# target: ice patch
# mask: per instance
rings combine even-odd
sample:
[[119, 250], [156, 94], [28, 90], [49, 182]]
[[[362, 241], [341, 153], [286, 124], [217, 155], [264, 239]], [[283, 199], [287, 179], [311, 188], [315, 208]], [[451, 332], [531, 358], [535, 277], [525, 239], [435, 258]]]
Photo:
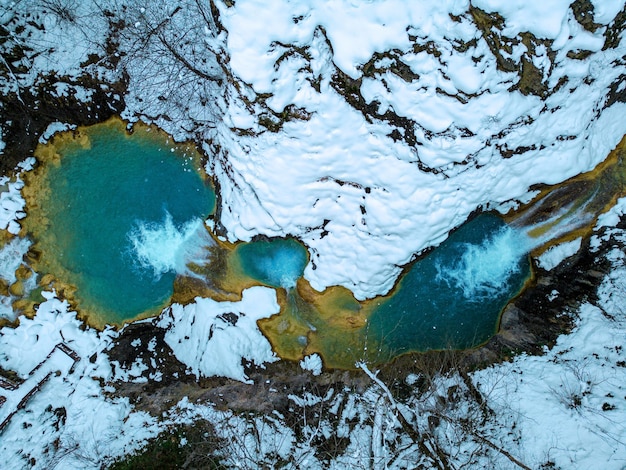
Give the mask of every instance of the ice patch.
[[581, 249], [582, 238], [577, 238], [577, 239], [551, 247], [538, 258], [539, 265], [545, 270], [550, 271], [564, 260], [573, 255]]
[[191, 275], [193, 274], [188, 267], [189, 262], [197, 262], [201, 265], [206, 258], [206, 248], [214, 243], [207, 233], [202, 218], [192, 219], [178, 228], [167, 211], [164, 219], [161, 223], [138, 221], [128, 235], [130, 250], [133, 260], [140, 269], [151, 271], [157, 280], [165, 273], [172, 272], [179, 274]]
[[312, 354], [304, 357], [300, 362], [300, 366], [303, 370], [307, 370], [311, 372], [315, 376], [319, 376], [322, 371], [323, 365], [321, 357], [317, 354]]

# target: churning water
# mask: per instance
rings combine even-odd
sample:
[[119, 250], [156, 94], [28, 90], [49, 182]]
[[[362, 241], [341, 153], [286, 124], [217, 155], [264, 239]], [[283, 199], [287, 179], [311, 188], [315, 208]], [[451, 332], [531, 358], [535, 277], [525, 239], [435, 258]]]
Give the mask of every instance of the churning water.
[[458, 229], [441, 245], [411, 266], [390, 295], [370, 302], [372, 312], [366, 325], [360, 332], [365, 349], [362, 359], [382, 363], [400, 354], [410, 351], [425, 351], [433, 349], [465, 349], [481, 344], [495, 333], [501, 312], [511, 298], [517, 294], [530, 274], [530, 263], [527, 255], [531, 248], [531, 241], [524, 233], [510, 228], [499, 218], [490, 214], [481, 214]]
[[471, 302], [488, 301], [499, 296], [501, 292], [506, 292], [512, 280], [521, 271], [520, 260], [530, 251], [530, 239], [505, 225], [479, 244], [464, 242], [453, 245], [452, 249], [458, 253], [458, 257], [453, 259], [438, 256], [435, 266], [437, 273], [435, 281], [439, 283], [443, 282], [449, 287], [462, 293], [463, 297]]
[[202, 218], [192, 219], [180, 226], [176, 226], [170, 213], [166, 211], [164, 218], [161, 222], [137, 221], [127, 235], [129, 244], [129, 253], [132, 261], [140, 271], [151, 272], [157, 282], [164, 274], [173, 273], [190, 276], [196, 276], [187, 266], [191, 262], [202, 264], [207, 258], [207, 248], [215, 244], [207, 232]]
[[[374, 310], [366, 331], [365, 343], [370, 345], [367, 349], [380, 355], [371, 359], [382, 362], [405, 351], [451, 348], [463, 349], [479, 345], [491, 337], [496, 331], [500, 314], [509, 301], [520, 291], [530, 274], [529, 254], [538, 247], [589, 224], [595, 216], [590, 209], [597, 191], [591, 186], [586, 193], [539, 217], [546, 204], [555, 202], [549, 198], [524, 214], [524, 218], [508, 225], [493, 214], [481, 214], [459, 228], [439, 247], [412, 266], [402, 278], [393, 294], [382, 299]], [[558, 203], [562, 198], [557, 191], [555, 196]]]

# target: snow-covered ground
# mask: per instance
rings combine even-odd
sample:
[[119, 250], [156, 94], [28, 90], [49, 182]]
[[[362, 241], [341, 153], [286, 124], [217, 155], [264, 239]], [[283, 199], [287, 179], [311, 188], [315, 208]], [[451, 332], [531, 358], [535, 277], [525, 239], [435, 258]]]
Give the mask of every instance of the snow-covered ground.
[[[361, 299], [384, 293], [392, 286], [402, 266], [421, 250], [439, 243], [474, 210], [516, 199], [527, 199], [529, 186], [538, 183], [554, 184], [597, 165], [619, 141], [626, 131], [622, 118], [625, 106], [619, 102], [606, 109], [608, 87], [623, 73], [621, 49], [604, 49], [604, 27], [590, 33], [576, 21], [567, 1], [540, 2], [530, 7], [526, 3], [472, 2], [473, 7], [500, 13], [505, 19], [500, 36], [518, 39], [507, 53], [511, 61], [531, 60], [547, 89], [545, 98], [519, 90], [519, 71], [502, 71], [488, 41], [468, 14], [469, 1], [406, 2], [399, 0], [356, 5], [352, 2], [301, 2], [295, 7], [288, 2], [247, 0], [220, 9], [233, 74], [249, 85], [249, 92], [268, 94], [264, 103], [273, 113], [284, 113], [288, 105], [304, 111], [308, 118], [286, 121], [279, 132], [264, 131], [252, 118], [245, 119], [240, 100], [231, 99], [224, 120], [230, 128], [218, 130], [228, 157], [216, 160], [214, 170], [222, 191], [222, 222], [232, 239], [248, 239], [259, 232], [269, 235], [295, 234], [305, 242], [313, 255], [305, 275], [315, 288], [344, 284]], [[593, 2], [599, 19], [609, 22], [622, 7], [624, 2]], [[376, 111], [356, 109], [339, 91], [343, 74], [354, 81], [349, 93], [360, 94], [359, 103]], [[590, 55], [583, 60], [569, 58], [568, 52], [588, 50]], [[519, 40], [520, 32], [535, 34], [530, 40]], [[410, 122], [409, 129], [394, 123], [404, 120]], [[383, 118], [386, 112], [398, 118]]]
[[158, 326], [166, 329], [165, 340], [179, 360], [189, 366], [190, 371], [198, 377], [221, 376], [243, 381], [247, 380], [242, 363], [243, 360], [262, 366], [266, 362], [273, 362], [278, 359], [272, 351], [270, 344], [257, 328], [256, 323], [259, 319], [268, 317], [280, 311], [274, 290], [260, 286], [250, 288], [244, 291], [240, 302], [217, 302], [211, 299], [197, 298], [194, 303], [184, 306], [175, 303], [163, 314]]
[[[24, 199], [21, 194], [21, 190], [25, 185], [19, 175], [14, 178], [10, 178], [6, 176], [0, 176], [0, 229], [6, 230], [11, 234], [16, 236], [19, 232], [21, 227], [18, 221], [26, 216]], [[21, 171], [33, 169], [34, 159], [30, 158], [21, 163], [17, 170]]]
[[[316, 289], [343, 284], [362, 299], [388, 292], [404, 264], [423, 249], [441, 242], [477, 208], [512, 207], [534, 196], [532, 185], [557, 183], [596, 166], [626, 134], [624, 87], [626, 73], [620, 23], [613, 20], [625, 8], [622, 0], [574, 2], [577, 12], [568, 0], [535, 2], [478, 0], [378, 1], [215, 1], [215, 8], [202, 2], [52, 2], [33, 0], [0, 4], [0, 15], [14, 34], [3, 44], [3, 95], [38, 86], [39, 72], [62, 75], [55, 92], [89, 102], [90, 94], [78, 79], [86, 69], [102, 80], [128, 79], [124, 118], [154, 122], [179, 139], [194, 139], [208, 152], [207, 168], [220, 187], [218, 228], [231, 240], [248, 240], [256, 234], [297, 236], [307, 244], [312, 258], [304, 274]], [[32, 319], [20, 317], [18, 326], [0, 329], [0, 367], [13, 371], [30, 387], [32, 370], [43, 361], [51, 375], [0, 432], [0, 446], [6, 468], [100, 468], [164, 431], [198, 420], [209, 420], [222, 444], [219, 455], [227, 466], [247, 468], [283, 465], [287, 468], [403, 468], [451, 466], [477, 468], [624, 468], [626, 461], [626, 371], [623, 345], [626, 317], [626, 262], [622, 244], [626, 234], [616, 226], [625, 210], [623, 201], [600, 219], [592, 247], [607, 243], [613, 269], [599, 289], [597, 303], [586, 302], [573, 312], [577, 326], [541, 356], [522, 355], [463, 377], [456, 373], [398, 377], [410, 390], [399, 399], [372, 370], [370, 387], [322, 387], [315, 377], [322, 374], [319, 356], [304, 358], [300, 373], [310, 375], [311, 386], [289, 396], [286, 408], [267, 415], [245, 414], [183, 399], [162, 415], [152, 416], [115, 394], [117, 382], [159, 381], [140, 360], [115, 374], [107, 353], [121, 333], [85, 328], [68, 305], [49, 291]], [[255, 321], [278, 310], [272, 289], [252, 288], [236, 303], [203, 299], [167, 310], [156, 320], [175, 356], [196, 376], [222, 375], [247, 381], [244, 366], [277, 360]], [[0, 180], [0, 227], [15, 235], [24, 212], [20, 178]], [[559, 246], [541, 258], [541, 266], [549, 270], [585, 242], [581, 240]], [[23, 256], [29, 245], [14, 238], [1, 249], [0, 259]], [[79, 356], [71, 368], [53, 353], [56, 344], [65, 344]], [[13, 282], [17, 264], [14, 258], [0, 266], [3, 280]], [[14, 62], [7, 50], [26, 43], [33, 49]]]
[[[290, 468], [413, 468], [420, 463], [433, 468], [436, 445], [453, 465], [474, 468], [520, 468], [509, 456], [531, 468], [622, 469], [626, 461], [626, 372], [623, 342], [626, 319], [626, 254], [616, 247], [608, 255], [615, 268], [599, 289], [599, 303], [581, 305], [573, 332], [560, 337], [555, 347], [541, 356], [519, 356], [509, 362], [472, 373], [470, 379], [482, 397], [480, 402], [468, 391], [466, 382], [455, 372], [427, 377], [409, 373], [403, 380], [411, 389], [408, 397], [395, 399], [381, 379], [362, 392], [350, 388], [330, 389], [313, 384], [297, 394], [292, 394], [286, 411], [260, 416], [225, 411], [209, 403], [193, 403], [185, 398], [161, 417], [135, 411], [127, 399], [113, 398], [106, 393], [115, 389], [105, 384], [113, 378], [106, 350], [117, 334], [113, 331], [82, 330], [72, 311], [50, 293], [33, 320], [21, 319], [20, 326], [1, 330], [0, 365], [26, 378], [59, 342], [72, 348], [80, 357], [71, 370], [51, 355], [46, 367], [63, 373], [51, 375], [39, 391], [12, 418], [0, 438], [6, 468], [98, 468], [113, 457], [137, 449], [144, 441], [164, 430], [207, 419], [225, 444], [218, 454], [226, 466], [244, 468], [283, 464]], [[210, 342], [194, 346], [194, 359], [186, 358], [190, 370], [203, 372], [207, 354], [221, 355], [224, 365], [229, 363], [227, 347], [215, 352]], [[200, 332], [215, 322], [214, 317], [195, 316], [196, 327]], [[338, 448], [326, 455], [315, 450], [324, 443], [335, 442]], [[319, 374], [315, 357], [303, 362], [303, 368]], [[614, 231], [613, 236], [626, 237], [624, 231]], [[165, 313], [162, 322], [172, 321]]]
[[[144, 413], [133, 412], [127, 399], [107, 399], [103, 385], [111, 374], [111, 366], [104, 351], [116, 334], [110, 329], [99, 333], [89, 328], [85, 330], [67, 303], [57, 300], [53, 293], [47, 293], [47, 300], [40, 305], [36, 317], [31, 320], [21, 317], [19, 327], [1, 329], [0, 367], [16, 372], [20, 378], [27, 380], [34, 368], [43, 363], [41, 370], [48, 369], [54, 372], [22, 409], [17, 412], [2, 431], [0, 445], [3, 451], [3, 467], [8, 468], [99, 468], [104, 457], [137, 449], [146, 438], [156, 435], [159, 430], [158, 420]], [[65, 344], [80, 357], [71, 370], [66, 365], [64, 355], [58, 355], [64, 360], [56, 361], [56, 354], [45, 360], [58, 344]], [[21, 385], [29, 386], [29, 379]]]

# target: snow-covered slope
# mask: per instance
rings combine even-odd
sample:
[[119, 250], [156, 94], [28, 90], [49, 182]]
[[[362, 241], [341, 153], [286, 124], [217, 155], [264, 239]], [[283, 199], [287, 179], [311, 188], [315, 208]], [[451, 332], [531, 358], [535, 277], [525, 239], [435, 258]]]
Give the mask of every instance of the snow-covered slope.
[[[318, 290], [330, 285], [345, 285], [361, 299], [386, 292], [393, 284], [401, 266], [428, 246], [437, 245], [474, 210], [529, 198], [529, 187], [538, 183], [553, 184], [590, 169], [603, 159], [626, 132], [623, 114], [624, 63], [620, 37], [623, 20], [613, 21], [625, 4], [621, 1], [571, 2], [567, 0], [540, 2], [439, 1], [303, 2], [242, 0], [217, 4], [220, 23], [202, 20], [187, 27], [189, 42], [171, 40], [179, 53], [196, 59], [204, 47], [217, 52], [204, 54], [211, 65], [195, 71], [183, 68], [184, 77], [193, 76], [193, 89], [184, 81], [186, 118], [163, 119], [164, 112], [180, 106], [180, 92], [166, 82], [174, 67], [149, 80], [149, 96], [141, 102], [129, 100], [127, 115], [160, 116], [156, 121], [178, 136], [201, 137], [210, 156], [209, 167], [221, 188], [220, 221], [230, 239], [248, 239], [257, 234], [298, 236], [309, 246], [312, 256], [305, 275]], [[214, 88], [218, 82], [223, 93], [207, 105], [200, 84]], [[168, 25], [187, 17], [173, 7], [162, 11]], [[133, 82], [134, 70], [146, 70], [129, 62], [132, 88], [138, 96], [143, 81]], [[208, 126], [207, 113], [221, 118]]]

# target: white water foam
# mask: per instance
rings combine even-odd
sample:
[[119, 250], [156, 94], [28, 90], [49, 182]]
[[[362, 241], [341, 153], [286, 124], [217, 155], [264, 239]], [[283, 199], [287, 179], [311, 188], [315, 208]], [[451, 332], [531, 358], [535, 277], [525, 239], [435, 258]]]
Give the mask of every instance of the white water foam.
[[449, 265], [437, 265], [438, 279], [462, 291], [464, 298], [479, 300], [497, 295], [508, 288], [511, 278], [520, 271], [520, 261], [532, 248], [532, 240], [509, 227], [505, 227], [479, 245], [467, 243], [462, 244], [462, 254], [460, 258]]
[[140, 269], [153, 271], [154, 278], [158, 280], [164, 274], [170, 272], [185, 275], [195, 275], [188, 267], [188, 263], [205, 264], [207, 255], [206, 249], [214, 243], [206, 231], [203, 220], [199, 218], [193, 219], [179, 227], [175, 225], [170, 214], [166, 212], [164, 220], [159, 223], [138, 221], [133, 228], [127, 235], [133, 260]]
[[[593, 195], [582, 204], [578, 206], [573, 202], [560, 209], [552, 217], [535, 225], [525, 226], [526, 220], [519, 220], [505, 227], [479, 245], [475, 244], [463, 244], [463, 253], [457, 261], [446, 266], [442, 264], [437, 265], [438, 279], [461, 290], [465, 298], [479, 300], [495, 296], [509, 288], [509, 283], [512, 277], [519, 272], [521, 259], [533, 250], [574, 230], [590, 223], [593, 217], [586, 209]], [[535, 238], [528, 235], [531, 231], [544, 228], [543, 233]], [[538, 206], [529, 212], [534, 215], [539, 210]], [[521, 219], [529, 218], [527, 215]]]
[[[536, 229], [543, 233], [539, 236], [530, 238], [531, 242], [530, 250], [537, 248], [549, 242], [590, 224], [595, 216], [593, 211], [587, 210], [599, 190], [597, 188], [593, 193], [589, 195], [582, 202], [575, 200], [570, 202], [559, 209], [553, 212], [552, 216], [540, 222], [532, 222], [543, 208], [545, 201], [540, 201], [523, 215], [511, 223], [511, 226], [520, 231], [529, 233]], [[559, 191], [564, 188], [558, 188], [554, 193], [555, 197], [558, 197]], [[545, 200], [550, 201], [549, 196]]]

